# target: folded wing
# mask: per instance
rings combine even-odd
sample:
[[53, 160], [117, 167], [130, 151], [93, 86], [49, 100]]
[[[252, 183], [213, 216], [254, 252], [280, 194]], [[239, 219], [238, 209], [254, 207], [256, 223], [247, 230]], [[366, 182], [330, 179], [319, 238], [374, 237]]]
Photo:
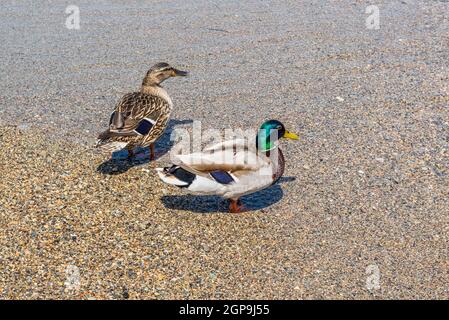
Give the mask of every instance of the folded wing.
[[216, 176], [220, 176], [221, 178], [226, 180], [225, 175], [216, 172], [227, 172], [237, 177], [242, 175], [249, 171], [256, 172], [263, 168], [268, 168], [272, 165], [270, 159], [257, 151], [255, 147], [249, 146], [246, 140], [242, 139], [238, 139], [219, 143], [207, 148], [202, 152], [183, 155], [176, 155], [174, 163], [191, 172], [197, 174], [208, 175], [214, 172]]

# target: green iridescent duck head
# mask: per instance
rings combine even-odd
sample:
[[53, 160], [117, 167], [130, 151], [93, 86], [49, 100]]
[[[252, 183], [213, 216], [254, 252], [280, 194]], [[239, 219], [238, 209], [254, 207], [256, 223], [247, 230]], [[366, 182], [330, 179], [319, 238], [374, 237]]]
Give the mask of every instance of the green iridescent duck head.
[[265, 152], [273, 149], [277, 147], [277, 141], [282, 138], [297, 140], [299, 139], [298, 135], [288, 131], [285, 127], [280, 121], [276, 120], [268, 120], [263, 123], [260, 128], [257, 136], [256, 145], [259, 150]]

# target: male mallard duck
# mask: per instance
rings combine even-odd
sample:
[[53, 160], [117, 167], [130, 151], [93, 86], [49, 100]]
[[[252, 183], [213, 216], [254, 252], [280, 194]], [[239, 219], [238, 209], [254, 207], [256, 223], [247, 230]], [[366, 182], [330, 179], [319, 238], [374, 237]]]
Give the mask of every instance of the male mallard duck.
[[230, 199], [230, 211], [234, 213], [242, 211], [242, 207], [239, 203], [239, 198], [244, 195], [256, 192], [274, 184], [283, 175], [285, 164], [283, 153], [278, 146], [278, 138], [299, 139], [297, 135], [286, 130], [283, 124], [276, 120], [270, 120], [263, 123], [256, 138], [256, 143], [251, 146], [245, 139], [237, 139], [216, 144], [206, 149], [202, 152], [190, 154], [173, 156], [174, 166], [156, 169], [160, 178], [166, 183], [186, 189], [195, 193], [217, 195]]
[[187, 72], [178, 70], [166, 63], [158, 63], [150, 68], [143, 80], [140, 92], [129, 93], [123, 96], [116, 106], [110, 118], [108, 129], [99, 134], [96, 147], [106, 151], [112, 152], [127, 148], [129, 158], [134, 155], [133, 149], [138, 146], [145, 147], [150, 146], [150, 159], [154, 160], [154, 143], [162, 134], [167, 125], [172, 108], [172, 102], [166, 90], [160, 86], [163, 81], [171, 77], [182, 76], [186, 76]]

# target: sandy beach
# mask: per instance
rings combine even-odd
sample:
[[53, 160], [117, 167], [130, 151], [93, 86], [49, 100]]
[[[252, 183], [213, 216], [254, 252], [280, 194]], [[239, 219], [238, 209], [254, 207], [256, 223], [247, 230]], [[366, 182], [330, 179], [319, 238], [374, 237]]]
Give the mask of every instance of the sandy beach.
[[[366, 28], [365, 1], [231, 1], [224, 3], [208, 1], [97, 1], [93, 3], [83, 0], [76, 3], [80, 10], [80, 30], [66, 29], [66, 2], [8, 1], [0, 7], [0, 64], [0, 299], [436, 299], [449, 299], [449, 241], [449, 18], [448, 1], [378, 1], [380, 29]], [[256, 128], [268, 118], [278, 119], [301, 137], [297, 143], [281, 143], [286, 160], [285, 178], [270, 188], [242, 198], [249, 211], [237, 214], [227, 213], [227, 200], [211, 196], [192, 196], [160, 182], [153, 168], [169, 164], [170, 133], [177, 128], [191, 128], [193, 121], [201, 121], [202, 129]], [[137, 90], [149, 66], [163, 60], [190, 72], [187, 78], [167, 80], [164, 85], [175, 105], [168, 129], [156, 146], [161, 156], [153, 163], [141, 158], [130, 162], [93, 151], [97, 133], [105, 128], [114, 105], [123, 94]], [[374, 273], [378, 276], [374, 287], [369, 285]]]

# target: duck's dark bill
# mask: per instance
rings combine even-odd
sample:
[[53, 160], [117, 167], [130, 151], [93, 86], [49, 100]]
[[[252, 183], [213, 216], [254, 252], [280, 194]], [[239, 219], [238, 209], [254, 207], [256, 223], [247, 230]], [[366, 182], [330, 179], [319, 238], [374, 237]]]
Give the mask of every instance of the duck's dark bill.
[[188, 74], [188, 72], [179, 70], [177, 69], [173, 69], [174, 72], [176, 76], [187, 76]]

